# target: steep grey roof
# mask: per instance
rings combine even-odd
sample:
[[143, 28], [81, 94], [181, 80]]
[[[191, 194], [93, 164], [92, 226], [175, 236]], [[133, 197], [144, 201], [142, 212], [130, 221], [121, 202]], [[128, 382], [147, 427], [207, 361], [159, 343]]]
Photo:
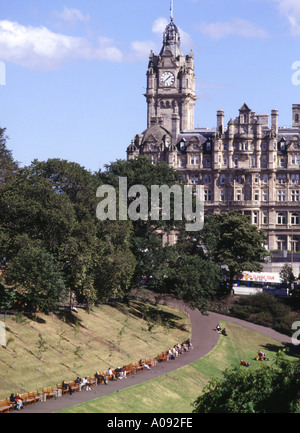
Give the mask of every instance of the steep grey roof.
[[174, 23], [172, 18], [171, 21], [167, 26], [164, 33], [163, 38], [163, 46], [160, 55], [162, 55], [165, 51], [169, 51], [173, 54], [174, 58], [176, 58], [181, 55], [182, 56], [183, 54], [181, 50], [180, 43], [180, 34], [178, 29], [176, 25]]
[[172, 135], [166, 129], [161, 126], [157, 124], [155, 124], [151, 126], [142, 133], [143, 137], [142, 144], [146, 142], [152, 135], [159, 144], [166, 135]]

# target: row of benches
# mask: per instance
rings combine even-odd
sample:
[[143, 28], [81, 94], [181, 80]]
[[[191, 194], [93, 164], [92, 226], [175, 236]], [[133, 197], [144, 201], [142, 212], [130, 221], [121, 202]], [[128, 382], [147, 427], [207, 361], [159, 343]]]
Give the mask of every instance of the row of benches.
[[[57, 384], [56, 388], [50, 387], [42, 389], [42, 393], [39, 393], [38, 390], [21, 395], [24, 406], [41, 401], [45, 401], [51, 398], [57, 398], [68, 393], [70, 387], [74, 393], [81, 390], [80, 382], [71, 381], [67, 383], [68, 387], [65, 390], [61, 384]], [[151, 360], [150, 358], [146, 359], [142, 362], [141, 361], [129, 364], [123, 367], [123, 373], [126, 373], [125, 377], [128, 375], [135, 374], [140, 371], [146, 369], [145, 365], [151, 367], [155, 366], [156, 362], [164, 362], [169, 360], [171, 358], [168, 351], [159, 354], [155, 360]], [[102, 384], [101, 383], [103, 377], [106, 384], [110, 380], [114, 378], [109, 376], [107, 370], [97, 377], [96, 373], [93, 378], [90, 375], [87, 379], [91, 386]], [[14, 410], [15, 403], [11, 403], [9, 398], [0, 401], [0, 412], [8, 412]], [[119, 371], [113, 370], [113, 376], [117, 379], [121, 376]]]
[[[23, 401], [23, 406], [27, 406], [29, 404], [35, 404], [40, 401], [45, 401], [52, 398], [57, 398], [66, 394], [69, 393], [69, 388], [72, 388], [73, 393], [81, 390], [80, 384], [74, 381], [65, 382], [68, 386], [65, 390], [61, 384], [57, 384], [55, 388], [51, 387], [43, 388], [41, 393], [37, 390], [32, 392], [28, 392], [20, 395], [20, 396]], [[156, 361], [149, 359], [145, 359], [144, 364], [139, 362], [129, 364], [125, 366], [124, 371], [126, 372], [126, 376], [133, 374], [145, 369], [145, 363], [151, 367], [155, 365]], [[7, 399], [0, 400], [0, 413], [13, 411], [15, 407], [15, 403], [11, 403], [10, 398], [5, 398]], [[92, 386], [101, 384], [101, 380], [95, 373], [94, 377], [88, 376], [87, 380]], [[106, 383], [112, 379], [108, 374], [106, 370], [100, 375], [105, 378]], [[120, 372], [113, 370], [113, 374], [117, 380], [120, 376]]]

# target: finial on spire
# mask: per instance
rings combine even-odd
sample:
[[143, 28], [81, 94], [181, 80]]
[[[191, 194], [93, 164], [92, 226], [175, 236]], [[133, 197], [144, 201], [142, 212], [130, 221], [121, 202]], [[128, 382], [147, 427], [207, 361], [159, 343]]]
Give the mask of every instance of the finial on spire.
[[173, 20], [173, 0], [171, 0], [170, 3], [170, 14], [171, 16], [170, 17], [172, 22]]

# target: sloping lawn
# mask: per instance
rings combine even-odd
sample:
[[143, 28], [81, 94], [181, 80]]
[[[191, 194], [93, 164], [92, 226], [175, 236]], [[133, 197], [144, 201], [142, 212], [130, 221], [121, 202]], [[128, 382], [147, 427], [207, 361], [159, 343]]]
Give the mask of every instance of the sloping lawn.
[[[225, 326], [228, 333], [227, 337], [221, 336], [217, 345], [209, 354], [194, 363], [163, 376], [100, 398], [67, 409], [60, 412], [73, 413], [192, 413], [191, 403], [201, 394], [202, 387], [214, 376], [220, 377], [225, 369], [239, 364], [242, 359], [251, 363], [250, 368], [258, 368], [264, 362], [273, 363], [277, 352], [284, 347], [278, 342], [252, 330], [227, 322], [223, 322], [223, 327]], [[266, 353], [270, 361], [254, 361], [254, 359], [259, 349]], [[293, 360], [292, 356], [286, 357]]]

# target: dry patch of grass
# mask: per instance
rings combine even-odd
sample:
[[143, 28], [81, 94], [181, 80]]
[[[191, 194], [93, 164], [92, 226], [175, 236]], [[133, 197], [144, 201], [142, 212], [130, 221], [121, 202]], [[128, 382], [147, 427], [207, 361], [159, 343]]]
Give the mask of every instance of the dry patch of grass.
[[14, 318], [7, 318], [5, 322], [6, 332], [6, 347], [0, 346], [0, 377], [1, 383], [0, 398], [4, 398], [15, 392], [26, 392], [48, 386], [55, 386], [63, 380], [72, 380], [79, 376], [94, 375], [96, 370], [105, 371], [110, 366], [115, 367], [133, 362], [146, 357], [153, 358], [171, 346], [190, 337], [190, 321], [186, 314], [173, 308], [165, 306], [155, 306], [136, 301], [132, 301], [129, 307], [119, 304], [115, 306], [103, 305], [94, 309], [90, 314], [80, 308], [77, 313], [68, 313], [61, 316], [38, 314], [35, 320], [26, 319], [24, 323], [17, 323]]

